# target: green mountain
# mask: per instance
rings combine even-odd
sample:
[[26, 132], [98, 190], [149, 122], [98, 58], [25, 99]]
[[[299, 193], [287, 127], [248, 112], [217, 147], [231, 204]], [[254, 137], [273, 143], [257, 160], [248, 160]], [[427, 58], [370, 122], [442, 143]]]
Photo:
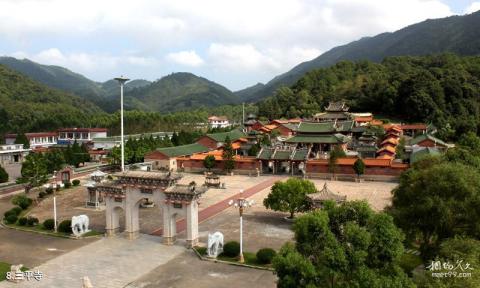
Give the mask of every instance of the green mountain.
[[342, 61], [330, 67], [316, 69], [307, 73], [291, 87], [282, 87], [277, 90], [276, 94], [257, 103], [260, 115], [271, 119], [300, 117], [309, 118], [327, 106], [330, 101], [346, 100], [351, 112], [372, 112], [377, 115], [409, 122], [418, 122], [431, 123], [438, 127], [439, 139], [452, 139], [469, 132], [480, 133], [480, 56], [460, 56], [450, 53], [430, 56], [397, 56], [387, 57], [380, 63], [364, 60], [355, 62]]
[[127, 106], [134, 108], [150, 111], [169, 112], [201, 107], [210, 107], [237, 103], [237, 97], [228, 89], [216, 83], [190, 73], [183, 72], [179, 73], [174, 73], [160, 79], [147, 86], [137, 88], [127, 92], [125, 101]]
[[0, 132], [37, 131], [45, 130], [50, 131], [59, 127], [80, 126], [86, 123], [90, 123], [89, 119], [94, 115], [99, 115], [104, 114], [99, 107], [87, 100], [69, 93], [47, 87], [47, 86], [34, 81], [27, 77], [3, 65], [0, 65]]
[[379, 62], [388, 56], [436, 54], [446, 52], [452, 52], [461, 55], [480, 55], [480, 11], [468, 15], [447, 17], [439, 19], [427, 20], [404, 28], [392, 33], [385, 33], [372, 37], [366, 37], [346, 45], [333, 48], [314, 59], [300, 64], [289, 71], [272, 79], [262, 89], [246, 93], [242, 90], [235, 93], [239, 95], [243, 95], [247, 101], [257, 101], [268, 96], [273, 95], [276, 89], [282, 86], [291, 86], [307, 72], [314, 69], [333, 65], [342, 60], [368, 60]]

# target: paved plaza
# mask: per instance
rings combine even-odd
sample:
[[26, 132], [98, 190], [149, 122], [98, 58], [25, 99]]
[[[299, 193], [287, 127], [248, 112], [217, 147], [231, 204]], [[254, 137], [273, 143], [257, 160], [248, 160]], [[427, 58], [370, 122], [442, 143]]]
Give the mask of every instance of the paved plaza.
[[[140, 210], [141, 232], [155, 235], [140, 234], [140, 238], [135, 240], [127, 240], [123, 234], [112, 238], [94, 238], [78, 240], [59, 238], [8, 229], [0, 227], [0, 261], [16, 264], [20, 263], [30, 268], [36, 267], [45, 274], [45, 280], [16, 284], [0, 281], [0, 288], [7, 287], [81, 287], [81, 277], [88, 275], [95, 287], [127, 287], [131, 288], [170, 287], [275, 287], [275, 275], [270, 271], [253, 269], [199, 260], [192, 251], [184, 248], [184, 242], [180, 239], [173, 247], [161, 244], [162, 211], [158, 208]], [[227, 183], [227, 189], [211, 189], [200, 200], [199, 226], [200, 242], [206, 243], [208, 234], [218, 231], [223, 233], [226, 241], [239, 240], [239, 220], [238, 209], [228, 206], [228, 200], [237, 198], [240, 189], [245, 189], [244, 196], [255, 201], [254, 205], [246, 209], [244, 215], [244, 251], [255, 253], [260, 248], [269, 247], [278, 250], [285, 242], [293, 241], [292, 223], [284, 218], [289, 214], [265, 209], [263, 201], [269, 193], [274, 182], [288, 177], [276, 176], [251, 177], [238, 175], [221, 177], [221, 181]], [[375, 210], [382, 210], [391, 203], [391, 190], [398, 184], [383, 182], [354, 182], [332, 181], [312, 179], [319, 191], [326, 182], [329, 189], [336, 193], [347, 196], [347, 200], [366, 199]], [[57, 199], [59, 220], [68, 219], [73, 215], [86, 214], [90, 217], [94, 230], [103, 231], [105, 226], [105, 212], [83, 208], [86, 192], [84, 187], [77, 187], [60, 192]], [[43, 220], [52, 217], [52, 201], [50, 196], [32, 210], [30, 214]], [[194, 174], [186, 174], [180, 183], [188, 183], [192, 180], [203, 184], [204, 175]], [[11, 207], [7, 199], [0, 199], [0, 210], [4, 211]], [[179, 229], [178, 239], [186, 238], [185, 233]], [[182, 227], [182, 221], [177, 221], [177, 227]]]

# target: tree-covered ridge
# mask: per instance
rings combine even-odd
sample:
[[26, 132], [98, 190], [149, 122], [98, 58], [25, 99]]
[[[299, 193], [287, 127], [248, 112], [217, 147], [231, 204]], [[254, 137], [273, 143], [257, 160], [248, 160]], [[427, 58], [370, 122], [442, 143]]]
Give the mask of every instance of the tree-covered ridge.
[[364, 61], [355, 62], [344, 61], [328, 68], [317, 69], [306, 74], [290, 88], [284, 87], [277, 90], [274, 96], [266, 99], [258, 104], [260, 115], [270, 118], [289, 117], [310, 117], [313, 113], [322, 111], [329, 101], [346, 99], [352, 111], [368, 111], [378, 114], [399, 118], [411, 122], [420, 122], [432, 123], [441, 129], [442, 137], [449, 138], [470, 131], [478, 133], [480, 121], [480, 57], [462, 57], [451, 54], [418, 57], [406, 56], [390, 57], [379, 63]]
[[83, 123], [89, 123], [91, 116], [102, 114], [102, 111], [95, 105], [88, 101], [67, 93], [47, 87], [34, 81], [29, 78], [11, 70], [0, 64], [0, 132], [38, 131], [47, 128], [51, 130], [61, 127], [80, 125]]
[[166, 112], [184, 110], [200, 107], [209, 107], [222, 105], [239, 103], [236, 96], [228, 89], [216, 83], [190, 73], [173, 73], [154, 82], [150, 85], [138, 88], [126, 93], [127, 99], [127, 104], [134, 108], [142, 108], [142, 110], [153, 111]]
[[292, 85], [306, 73], [312, 70], [333, 65], [344, 60], [356, 61], [361, 60], [368, 60], [378, 62], [382, 61], [385, 57], [408, 55], [417, 56], [450, 52], [465, 56], [480, 55], [480, 12], [459, 16], [454, 16], [438, 19], [431, 19], [412, 25], [391, 33], [384, 33], [371, 37], [365, 37], [359, 40], [332, 49], [324, 53], [313, 60], [301, 63], [289, 71], [274, 78], [262, 88], [257, 90], [244, 89], [247, 91], [238, 91], [237, 93], [245, 92], [250, 95], [244, 95], [247, 100], [258, 101], [273, 94], [279, 87]]

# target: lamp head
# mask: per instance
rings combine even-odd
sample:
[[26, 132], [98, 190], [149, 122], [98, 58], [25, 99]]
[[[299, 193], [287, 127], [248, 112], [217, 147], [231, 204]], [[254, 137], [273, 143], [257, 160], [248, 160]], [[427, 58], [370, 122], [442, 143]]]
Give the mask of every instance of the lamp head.
[[122, 76], [114, 78], [114, 80], [118, 81], [120, 84], [124, 84], [126, 82], [130, 80], [130, 79], [127, 78], [122, 75]]

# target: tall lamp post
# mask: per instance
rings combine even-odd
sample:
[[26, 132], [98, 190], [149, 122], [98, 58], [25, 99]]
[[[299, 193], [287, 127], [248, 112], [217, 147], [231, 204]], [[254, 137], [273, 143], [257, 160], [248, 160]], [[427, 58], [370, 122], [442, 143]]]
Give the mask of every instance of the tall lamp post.
[[117, 80], [120, 84], [121, 98], [121, 171], [124, 172], [124, 126], [123, 107], [123, 88], [125, 83], [131, 79], [129, 79], [123, 76], [121, 76], [113, 79]]
[[[240, 257], [239, 261], [240, 263], [244, 263], [243, 249], [243, 215], [244, 209], [250, 207], [254, 204], [254, 200], [248, 200], [244, 198], [241, 195], [241, 197], [235, 200], [231, 200], [229, 201], [229, 205], [239, 209], [240, 221]], [[240, 194], [242, 194], [244, 189], [240, 189]]]

